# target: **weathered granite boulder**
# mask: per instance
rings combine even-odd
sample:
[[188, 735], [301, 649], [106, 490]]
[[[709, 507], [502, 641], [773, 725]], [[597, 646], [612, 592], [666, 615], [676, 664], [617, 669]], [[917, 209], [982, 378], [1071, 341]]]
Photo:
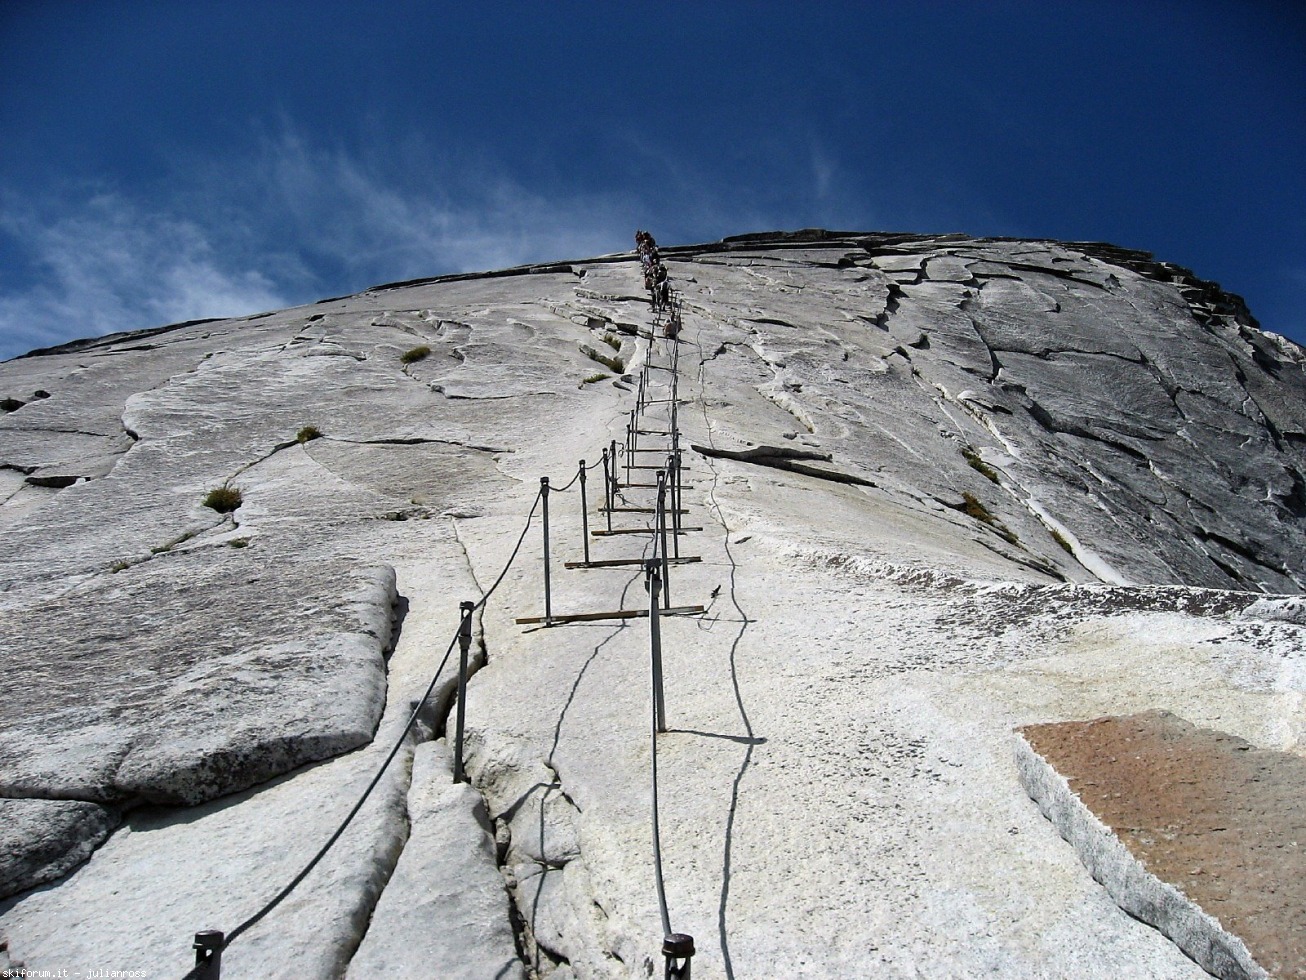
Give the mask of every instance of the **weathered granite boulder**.
[[0, 799], [0, 899], [56, 879], [86, 860], [98, 845], [103, 842], [118, 823], [117, 816], [112, 810], [92, 803], [70, 800]]

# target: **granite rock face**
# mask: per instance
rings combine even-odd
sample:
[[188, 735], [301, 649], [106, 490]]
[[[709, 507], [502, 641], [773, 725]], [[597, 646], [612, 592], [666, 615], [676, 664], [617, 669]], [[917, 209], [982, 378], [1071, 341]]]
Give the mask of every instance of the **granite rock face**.
[[87, 859], [97, 846], [105, 840], [118, 822], [114, 812], [96, 804], [70, 800], [0, 799], [0, 838], [5, 843], [0, 852], [0, 899], [57, 878]]
[[[671, 575], [677, 601], [707, 605], [703, 618], [668, 620], [662, 636], [674, 730], [660, 737], [664, 861], [674, 926], [697, 936], [696, 977], [760, 976], [801, 961], [812, 975], [1195, 975], [1192, 961], [1107, 900], [1021, 790], [1008, 750], [1012, 726], [1163, 708], [1278, 751], [1303, 751], [1306, 675], [1300, 595], [1306, 578], [1306, 354], [1258, 326], [1239, 299], [1147, 255], [1097, 244], [805, 231], [662, 249], [684, 311], [677, 410], [689, 458], [687, 563]], [[458, 602], [484, 594], [514, 551], [544, 474], [559, 489], [623, 433], [641, 364], [668, 365], [670, 344], [651, 340], [637, 259], [630, 255], [390, 285], [307, 307], [85, 341], [0, 364], [0, 648], [0, 805], [8, 809], [0, 937], [29, 969], [68, 969], [70, 952], [115, 951], [117, 969], [188, 969], [192, 931], [238, 924], [292, 877], [348, 811], [424, 691], [457, 625]], [[447, 668], [357, 824], [287, 903], [227, 951], [232, 967], [274, 976], [361, 973], [475, 945], [448, 973], [631, 978], [661, 969], [660, 926], [649, 864], [647, 630], [636, 622], [524, 631], [513, 620], [542, 611], [539, 515], [478, 624], [468, 697], [468, 768], [476, 791], [452, 790], [442, 736], [453, 685]], [[646, 604], [640, 574], [628, 568], [562, 570], [581, 550], [576, 488], [552, 495], [554, 611], [591, 612]], [[594, 539], [593, 558], [639, 558], [648, 535]], [[239, 507], [220, 513], [203, 501], [218, 487], [239, 489]], [[600, 478], [590, 473], [590, 528], [597, 527]], [[442, 868], [441, 903], [420, 898]], [[647, 493], [630, 488], [623, 505], [647, 506]], [[446, 937], [420, 949], [405, 936]]]

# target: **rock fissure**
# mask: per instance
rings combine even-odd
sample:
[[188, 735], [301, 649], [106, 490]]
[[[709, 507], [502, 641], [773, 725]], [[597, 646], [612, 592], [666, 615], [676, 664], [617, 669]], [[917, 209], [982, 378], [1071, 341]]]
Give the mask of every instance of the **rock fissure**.
[[[878, 486], [874, 481], [854, 474], [812, 466], [805, 462], [806, 459], [831, 460], [829, 454], [820, 454], [789, 456], [785, 447], [761, 447], [753, 450], [735, 451], [692, 444], [691, 448], [705, 456], [735, 460], [760, 466], [792, 472], [835, 483], [871, 487]], [[773, 448], [776, 452], [767, 452]]]

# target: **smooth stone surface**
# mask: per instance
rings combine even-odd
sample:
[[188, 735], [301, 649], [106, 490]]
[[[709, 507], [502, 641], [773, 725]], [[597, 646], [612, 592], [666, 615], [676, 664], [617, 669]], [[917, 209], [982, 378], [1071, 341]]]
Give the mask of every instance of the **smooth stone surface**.
[[1226, 978], [1306, 976], [1306, 817], [1299, 806], [1306, 786], [1306, 759], [1256, 747], [1236, 736], [1194, 726], [1166, 711], [1026, 727], [1019, 732], [1028, 747], [1023, 753], [1042, 760], [1062, 777], [1079, 805], [1046, 799], [1048, 788], [1061, 786], [1045, 774], [1032, 779], [1034, 758], [1025, 758], [1022, 778], [1030, 792], [1073, 844], [1087, 832], [1066, 826], [1085, 807], [1119, 840], [1139, 867], [1181, 894], [1182, 900], [1153, 887], [1160, 900], [1139, 894], [1123, 883], [1139, 876], [1097, 867], [1097, 859], [1086, 856], [1086, 863], [1125, 909], [1163, 930], [1207, 971]]
[[107, 808], [91, 803], [68, 800], [0, 799], [0, 899], [54, 880], [83, 862], [117, 825], [117, 815]]
[[401, 856], [376, 907], [363, 942], [350, 961], [347, 977], [435, 975], [457, 980], [524, 978], [510, 923], [504, 881], [495, 864], [495, 844], [479, 794], [468, 785], [453, 783], [451, 758], [444, 742], [421, 744], [416, 750], [407, 805], [411, 831]]
[[[388, 648], [395, 579], [389, 567], [264, 559], [257, 550], [221, 548], [161, 556], [6, 617], [12, 648], [25, 666], [0, 678], [0, 694], [6, 738], [0, 750], [0, 792], [9, 797], [66, 797], [96, 801], [143, 800], [193, 804], [248, 787], [297, 766], [356, 748], [370, 740], [385, 700], [384, 653]], [[196, 609], [220, 612], [220, 623], [192, 614]]]

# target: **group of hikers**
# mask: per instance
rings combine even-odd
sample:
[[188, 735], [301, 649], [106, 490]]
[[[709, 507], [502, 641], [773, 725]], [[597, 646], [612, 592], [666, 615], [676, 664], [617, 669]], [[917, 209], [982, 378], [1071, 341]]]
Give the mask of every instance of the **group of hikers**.
[[637, 230], [635, 234], [636, 250], [643, 266], [645, 286], [650, 293], [653, 310], [657, 311], [671, 308], [671, 288], [666, 267], [661, 261], [657, 245], [652, 235], [648, 231]]

